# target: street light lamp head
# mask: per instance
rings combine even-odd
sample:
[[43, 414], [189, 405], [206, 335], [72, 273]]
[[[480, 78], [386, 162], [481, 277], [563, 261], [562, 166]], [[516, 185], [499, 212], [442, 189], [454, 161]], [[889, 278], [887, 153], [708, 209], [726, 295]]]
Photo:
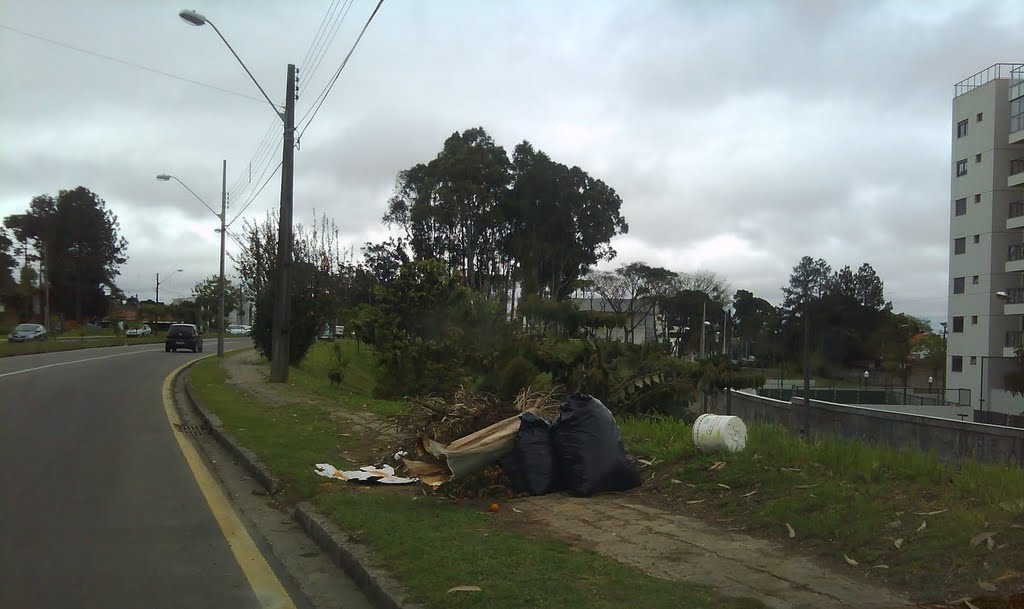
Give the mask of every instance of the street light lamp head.
[[162, 181], [169, 181], [171, 178], [171, 176], [166, 174], [160, 174], [156, 176], [156, 179]]
[[194, 26], [203, 26], [208, 22], [207, 18], [194, 10], [186, 9], [179, 12], [179, 17], [186, 22]]
[[1005, 291], [996, 291], [995, 295], [998, 299], [1003, 300], [1007, 300], [1008, 298], [1008, 293]]

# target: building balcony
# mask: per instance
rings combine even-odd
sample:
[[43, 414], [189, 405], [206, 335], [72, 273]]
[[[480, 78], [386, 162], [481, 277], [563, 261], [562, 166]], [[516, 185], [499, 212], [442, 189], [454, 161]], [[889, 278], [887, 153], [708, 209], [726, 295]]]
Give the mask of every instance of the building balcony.
[[1012, 188], [1019, 187], [1024, 187], [1024, 159], [1015, 159], [1010, 161], [1009, 175], [1008, 180], [1008, 187]]
[[1018, 243], [1007, 247], [1007, 261], [1005, 265], [1005, 271], [1010, 273], [1015, 272], [1024, 272], [1024, 243]]
[[1009, 203], [1007, 225], [1007, 229], [1015, 229], [1024, 228], [1024, 200], [1020, 200]]
[[1024, 315], [1024, 288], [1012, 288], [1005, 290], [1007, 297], [1004, 303], [1004, 315]]
[[1008, 331], [1006, 334], [1006, 340], [1003, 353], [1004, 357], [1014, 357], [1018, 349], [1024, 348], [1024, 331]]

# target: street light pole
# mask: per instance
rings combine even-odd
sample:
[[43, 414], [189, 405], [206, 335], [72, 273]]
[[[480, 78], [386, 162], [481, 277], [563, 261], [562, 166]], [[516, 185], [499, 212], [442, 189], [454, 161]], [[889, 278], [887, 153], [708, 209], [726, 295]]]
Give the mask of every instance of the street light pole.
[[218, 345], [217, 351], [218, 357], [224, 357], [225, 311], [225, 246], [226, 226], [225, 222], [226, 214], [226, 158], [222, 163], [222, 203], [220, 217], [220, 244], [219, 277], [219, 322]]
[[219, 314], [220, 320], [218, 326], [218, 357], [224, 357], [224, 331], [225, 309], [225, 249], [226, 227], [226, 203], [227, 199], [226, 186], [226, 160], [222, 160], [222, 203], [220, 213], [216, 212], [209, 204], [177, 177], [167, 174], [160, 174], [156, 176], [157, 180], [164, 181], [175, 180], [198, 200], [220, 220], [220, 230], [219, 275], [218, 284]]
[[279, 214], [278, 281], [272, 333], [270, 381], [276, 383], [288, 381], [290, 312], [289, 275], [291, 260], [294, 144], [294, 123], [295, 99], [297, 95], [296, 82], [296, 66], [288, 64], [284, 113], [274, 104], [236, 52], [213, 22], [203, 15], [193, 10], [184, 10], [178, 13], [181, 19], [193, 26], [210, 25], [228, 48], [278, 116], [283, 122], [284, 127], [280, 210]]

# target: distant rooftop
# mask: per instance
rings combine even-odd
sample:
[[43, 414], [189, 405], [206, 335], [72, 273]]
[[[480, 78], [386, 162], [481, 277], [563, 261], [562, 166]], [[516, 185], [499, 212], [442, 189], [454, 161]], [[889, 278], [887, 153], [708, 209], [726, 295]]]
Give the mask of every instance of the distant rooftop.
[[962, 95], [993, 80], [1002, 78], [1020, 80], [1024, 75], [1024, 64], [1020, 63], [997, 63], [965, 79], [954, 85], [954, 98]]

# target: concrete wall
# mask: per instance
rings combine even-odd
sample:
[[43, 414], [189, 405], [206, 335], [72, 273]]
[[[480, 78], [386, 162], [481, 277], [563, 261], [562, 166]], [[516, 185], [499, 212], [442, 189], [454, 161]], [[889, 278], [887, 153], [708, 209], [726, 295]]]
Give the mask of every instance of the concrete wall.
[[[892, 412], [812, 400], [808, 423], [811, 436], [838, 437], [861, 440], [894, 448], [909, 448], [933, 452], [943, 460], [958, 462], [968, 458], [984, 462], [1024, 466], [1024, 429], [944, 419], [916, 414]], [[728, 396], [720, 395], [709, 402], [713, 413], [735, 415], [747, 422], [760, 422], [777, 424], [795, 433], [801, 430], [803, 423], [803, 407], [799, 397], [791, 403], [734, 391]]]

